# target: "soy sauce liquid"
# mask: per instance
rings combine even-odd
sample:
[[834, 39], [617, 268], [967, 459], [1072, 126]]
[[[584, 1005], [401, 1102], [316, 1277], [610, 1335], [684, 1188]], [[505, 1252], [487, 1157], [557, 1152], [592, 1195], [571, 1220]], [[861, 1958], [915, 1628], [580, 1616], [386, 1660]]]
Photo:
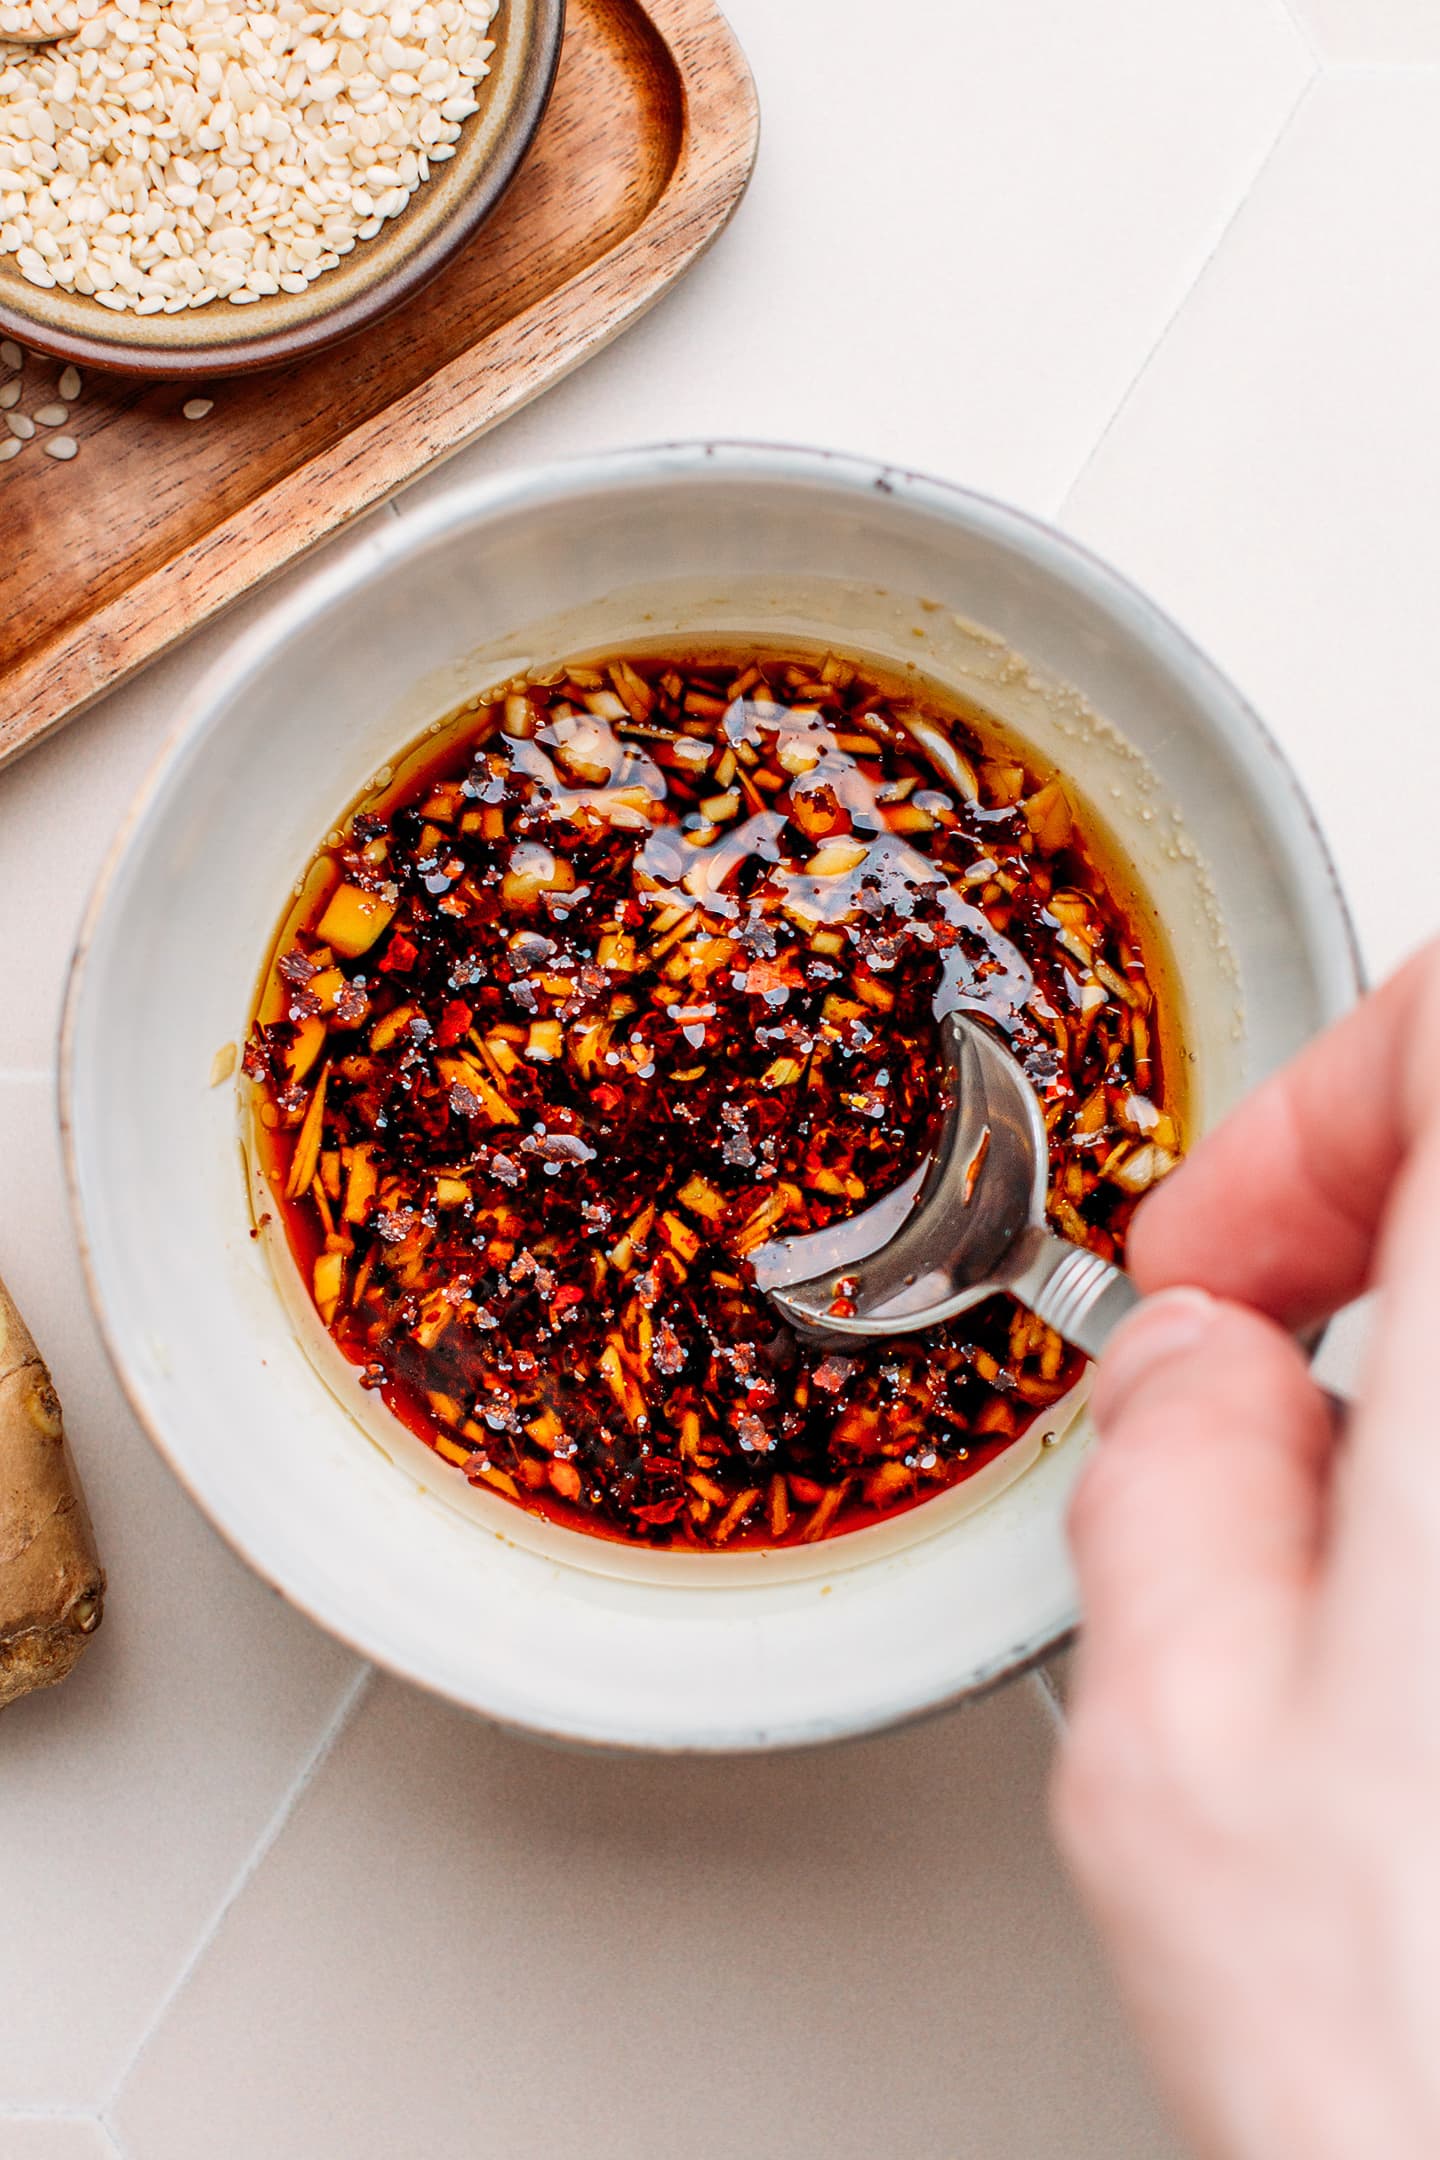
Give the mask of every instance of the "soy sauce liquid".
[[908, 1174], [932, 1142], [940, 1106], [937, 1019], [952, 1008], [980, 1014], [1019, 1057], [1047, 1109], [1056, 1227], [1117, 1258], [1138, 1193], [1174, 1160], [1179, 1130], [1165, 1090], [1163, 984], [1073, 791], [1029, 767], [982, 717], [925, 685], [835, 653], [626, 649], [515, 682], [417, 746], [321, 853], [276, 943], [247, 1052], [264, 1163], [293, 1255], [337, 1344], [400, 1419], [471, 1481], [587, 1533], [695, 1551], [817, 1540], [912, 1506], [975, 1473], [1069, 1389], [1080, 1361], [1004, 1297], [927, 1336], [826, 1352], [795, 1339], [755, 1287], [750, 1256], [766, 1238], [820, 1228], [866, 1205]]

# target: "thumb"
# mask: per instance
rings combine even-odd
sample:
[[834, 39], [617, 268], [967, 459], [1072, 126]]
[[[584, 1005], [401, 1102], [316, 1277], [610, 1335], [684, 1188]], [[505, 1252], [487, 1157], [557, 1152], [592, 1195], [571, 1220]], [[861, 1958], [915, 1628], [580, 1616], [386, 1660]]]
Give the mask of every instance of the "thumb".
[[1146, 1301], [1117, 1333], [1101, 1364], [1092, 1403], [1101, 1442], [1085, 1469], [1072, 1506], [1070, 1528], [1085, 1624], [1080, 1683], [1084, 1691], [1135, 1690], [1184, 1702], [1190, 1714], [1231, 1714], [1246, 1687], [1266, 1688], [1294, 1653], [1319, 1559], [1333, 1434], [1327, 1408], [1293, 1339], [1257, 1313], [1192, 1290], [1171, 1290]]

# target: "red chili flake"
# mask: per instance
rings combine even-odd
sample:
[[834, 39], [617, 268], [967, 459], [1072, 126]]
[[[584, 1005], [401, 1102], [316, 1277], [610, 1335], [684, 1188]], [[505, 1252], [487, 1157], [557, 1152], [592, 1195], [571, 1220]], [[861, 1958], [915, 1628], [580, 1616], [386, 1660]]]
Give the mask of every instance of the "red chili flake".
[[657, 1501], [635, 1505], [629, 1510], [637, 1521], [656, 1527], [667, 1525], [673, 1522], [684, 1504], [683, 1494]]
[[655, 1528], [674, 1521], [689, 1497], [681, 1463], [670, 1457], [655, 1456], [644, 1458], [617, 1482], [626, 1495], [628, 1508], [641, 1520]]
[[452, 1000], [445, 1006], [435, 1038], [438, 1047], [447, 1048], [459, 1041], [467, 1034], [471, 1026], [473, 1015], [471, 1005], [459, 1000]]
[[378, 963], [380, 971], [384, 973], [408, 973], [416, 967], [420, 957], [420, 950], [415, 940], [402, 930], [392, 930], [384, 952]]

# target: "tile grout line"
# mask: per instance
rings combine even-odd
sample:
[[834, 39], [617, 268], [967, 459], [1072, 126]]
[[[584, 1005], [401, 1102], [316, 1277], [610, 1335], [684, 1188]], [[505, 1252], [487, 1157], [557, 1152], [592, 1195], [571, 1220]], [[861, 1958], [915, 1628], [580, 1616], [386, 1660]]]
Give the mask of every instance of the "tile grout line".
[[88, 2122], [99, 2124], [100, 2118], [95, 2108], [70, 2106], [62, 2103], [20, 2102], [0, 2102], [0, 2123], [36, 2121], [68, 2123]]
[[1309, 55], [1315, 70], [1324, 66], [1324, 58], [1310, 31], [1297, 12], [1295, 0], [1277, 0], [1278, 6], [1302, 47]]
[[93, 2118], [101, 2134], [106, 2140], [116, 2160], [130, 2160], [129, 2148], [118, 2129], [102, 2112]]
[[1073, 498], [1132, 401], [1140, 385], [1230, 235], [1318, 82], [1329, 72], [1318, 63], [1311, 70], [1254, 169], [1239, 198], [1227, 216], [1220, 232], [1141, 360], [1103, 426], [1048, 515], [1052, 523], [1061, 524]]
[[226, 1920], [259, 1871], [310, 1786], [332, 1752], [361, 1703], [376, 1669], [363, 1660], [322, 1732], [243, 1861], [227, 1891], [183, 1963], [94, 2115], [124, 2160], [123, 2139], [113, 2119], [113, 2111], [140, 2060], [222, 1930]]

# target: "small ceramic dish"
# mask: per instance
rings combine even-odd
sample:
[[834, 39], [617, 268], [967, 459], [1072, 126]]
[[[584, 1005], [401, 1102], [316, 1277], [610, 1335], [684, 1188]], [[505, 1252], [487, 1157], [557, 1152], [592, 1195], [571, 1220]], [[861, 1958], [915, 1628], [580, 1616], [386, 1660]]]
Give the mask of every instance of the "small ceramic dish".
[[496, 46], [478, 94], [479, 110], [463, 124], [454, 156], [436, 169], [397, 217], [299, 294], [282, 293], [239, 308], [222, 299], [182, 314], [139, 316], [109, 311], [86, 296], [36, 287], [21, 276], [12, 257], [0, 255], [0, 331], [39, 352], [89, 367], [153, 379], [192, 380], [248, 372], [308, 357], [399, 307], [433, 277], [491, 213], [513, 178], [545, 112], [559, 59], [564, 23], [564, 0], [502, 0], [489, 33]]
[[714, 445], [652, 449], [441, 492], [273, 605], [199, 687], [92, 900], [74, 965], [63, 1041], [63, 1112], [72, 1192], [93, 1300], [134, 1410], [200, 1505], [245, 1558], [298, 1605], [366, 1655], [487, 1715], [560, 1738], [660, 1750], [766, 1748], [852, 1735], [931, 1710], [1020, 1669], [1062, 1641], [1077, 1620], [1063, 1514], [1091, 1437], [1079, 1399], [1008, 1454], [984, 1494], [967, 1485], [883, 1525], [797, 1552], [652, 1556], [535, 1520], [459, 1478], [367, 1397], [311, 1313], [283, 1241], [248, 1188], [240, 1085], [210, 1085], [217, 1051], [240, 1040], [285, 897], [335, 818], [396, 751], [480, 689], [554, 657], [666, 634], [819, 640], [923, 671], [978, 703], [1070, 778], [1105, 822], [1166, 934], [1188, 1056], [1191, 1130], [1202, 1128], [1354, 997], [1358, 975], [1346, 913], [1321, 839], [1287, 766], [1237, 694], [1152, 605], [1070, 542], [1017, 513], [943, 485], [857, 461], [789, 450]]

